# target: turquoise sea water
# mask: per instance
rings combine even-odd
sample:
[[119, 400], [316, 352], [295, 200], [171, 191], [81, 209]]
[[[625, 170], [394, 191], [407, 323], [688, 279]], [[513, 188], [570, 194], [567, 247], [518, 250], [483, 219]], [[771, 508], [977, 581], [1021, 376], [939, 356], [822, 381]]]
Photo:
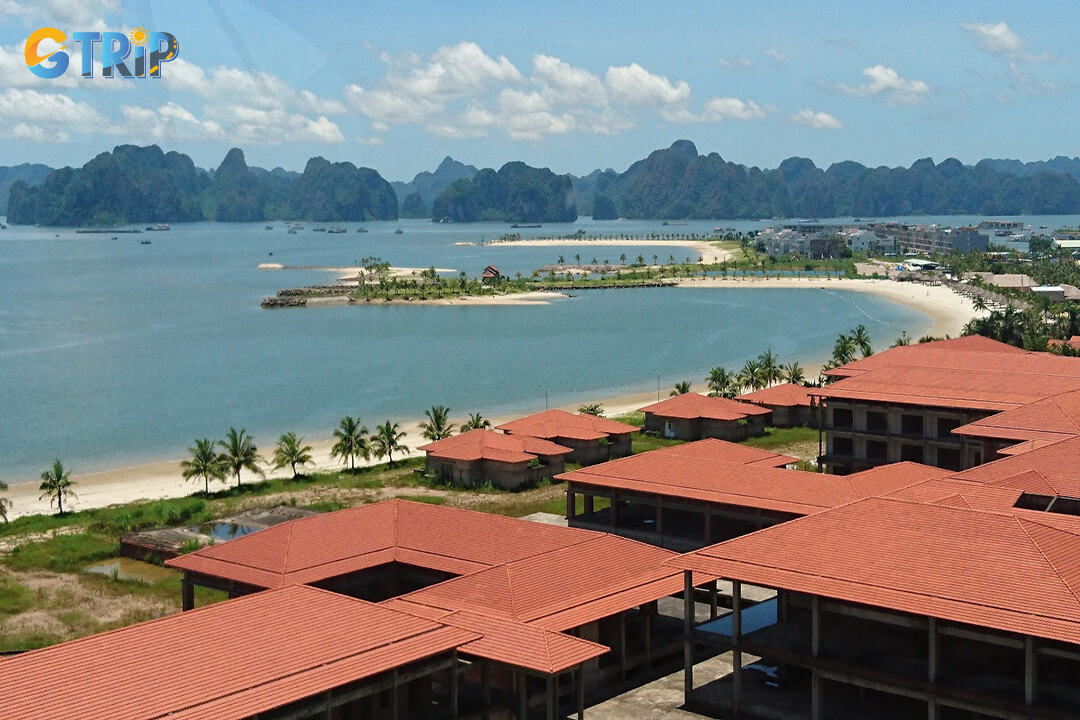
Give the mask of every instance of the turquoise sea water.
[[[0, 232], [0, 476], [11, 482], [30, 481], [56, 456], [77, 473], [182, 456], [194, 437], [220, 437], [229, 426], [245, 427], [264, 444], [290, 428], [313, 439], [327, 437], [343, 413], [358, 414], [370, 428], [387, 418], [405, 423], [433, 404], [451, 405], [455, 415], [478, 411], [488, 415], [543, 409], [545, 387], [554, 405], [655, 388], [657, 371], [663, 388], [688, 378], [701, 390], [705, 371], [718, 363], [733, 369], [769, 346], [785, 361], [823, 359], [837, 334], [863, 322], [879, 345], [888, 344], [904, 330], [917, 337], [931, 326], [927, 316], [866, 294], [821, 290], [741, 289], [659, 289], [591, 291], [546, 306], [504, 307], [394, 306], [262, 310], [258, 301], [282, 287], [325, 282], [334, 276], [319, 271], [257, 271], [259, 262], [338, 266], [376, 255], [396, 265], [447, 267], [476, 275], [492, 261], [511, 276], [580, 252], [576, 248], [461, 246], [508, 231], [504, 225], [443, 226], [421, 221], [366, 224], [369, 233], [325, 234], [307, 230], [288, 236], [283, 224], [196, 224], [136, 235], [85, 235], [69, 229], [11, 227]], [[706, 232], [719, 223], [745, 230], [763, 223], [727, 222], [664, 228], [659, 222], [594, 223], [583, 221], [521, 232], [548, 235], [595, 229], [605, 233]], [[672, 248], [581, 247], [582, 261], [617, 261], [619, 254], [669, 257]]]

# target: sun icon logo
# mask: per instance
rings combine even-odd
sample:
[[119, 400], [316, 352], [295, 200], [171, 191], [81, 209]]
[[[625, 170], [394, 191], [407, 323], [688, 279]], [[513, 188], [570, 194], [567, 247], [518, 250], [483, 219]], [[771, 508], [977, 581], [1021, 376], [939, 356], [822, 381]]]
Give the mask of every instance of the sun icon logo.
[[142, 26], [138, 26], [129, 31], [129, 39], [132, 45], [137, 46], [142, 46], [146, 45], [148, 38], [148, 34]]

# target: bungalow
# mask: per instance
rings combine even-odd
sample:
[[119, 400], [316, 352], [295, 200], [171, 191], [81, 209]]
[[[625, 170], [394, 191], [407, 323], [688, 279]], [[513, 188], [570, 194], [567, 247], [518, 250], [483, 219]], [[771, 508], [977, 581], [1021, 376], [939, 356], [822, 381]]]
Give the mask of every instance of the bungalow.
[[705, 396], [697, 393], [683, 393], [639, 409], [645, 416], [644, 430], [660, 433], [663, 437], [690, 441], [708, 438], [735, 441], [764, 434], [764, 427], [772, 412], [764, 408], [720, 397]]
[[486, 429], [477, 429], [430, 443], [419, 448], [427, 453], [426, 466], [441, 481], [461, 487], [474, 487], [488, 483], [506, 489], [517, 489], [561, 473], [565, 467], [565, 456], [571, 453], [571, 449], [546, 440], [527, 436], [514, 437]]
[[503, 278], [502, 274], [498, 267], [494, 265], [489, 265], [482, 271], [481, 278], [481, 282], [485, 284], [497, 283]]
[[501, 430], [508, 435], [533, 437], [548, 440], [562, 446], [571, 448], [572, 452], [566, 456], [565, 461], [588, 465], [630, 455], [632, 434], [639, 429], [635, 426], [588, 414], [575, 414], [556, 409], [551, 409], [497, 426]]
[[738, 396], [737, 400], [750, 403], [772, 411], [772, 425], [778, 427], [817, 426], [814, 410], [815, 405], [810, 395], [810, 390], [801, 384], [785, 383]]

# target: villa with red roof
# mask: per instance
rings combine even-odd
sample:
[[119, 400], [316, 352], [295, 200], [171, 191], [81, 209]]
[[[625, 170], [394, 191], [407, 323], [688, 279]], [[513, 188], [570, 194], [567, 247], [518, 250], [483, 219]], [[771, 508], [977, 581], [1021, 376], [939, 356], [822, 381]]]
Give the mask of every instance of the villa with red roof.
[[496, 426], [505, 433], [514, 436], [527, 436], [548, 440], [562, 446], [571, 448], [572, 452], [565, 457], [566, 461], [587, 465], [626, 456], [631, 454], [631, 441], [633, 433], [638, 431], [637, 427], [590, 414], [576, 414], [557, 409], [551, 409]]
[[[985, 430], [984, 438], [994, 437], [995, 416], [1019, 411], [1042, 400], [1080, 390], [1080, 359], [1022, 350], [976, 335], [891, 349], [826, 372], [838, 381], [810, 393], [822, 402], [823, 453], [821, 461], [830, 472], [844, 473], [884, 464], [907, 460], [959, 471], [994, 459], [998, 450], [1014, 443], [968, 439]], [[968, 432], [954, 432], [963, 425]]]
[[764, 434], [764, 427], [772, 412], [765, 408], [720, 397], [705, 396], [698, 393], [684, 393], [638, 409], [645, 414], [644, 430], [659, 433], [662, 437], [691, 441], [706, 438], [735, 441]]
[[465, 488], [482, 486], [487, 483], [505, 489], [516, 489], [548, 479], [564, 470], [566, 457], [572, 449], [541, 438], [526, 435], [511, 436], [486, 429], [476, 429], [418, 447], [427, 453], [426, 468], [442, 482]]
[[771, 424], [776, 427], [814, 426], [817, 424], [813, 410], [815, 404], [810, 394], [810, 389], [802, 385], [790, 383], [784, 383], [740, 395], [735, 399], [762, 407], [772, 412]]

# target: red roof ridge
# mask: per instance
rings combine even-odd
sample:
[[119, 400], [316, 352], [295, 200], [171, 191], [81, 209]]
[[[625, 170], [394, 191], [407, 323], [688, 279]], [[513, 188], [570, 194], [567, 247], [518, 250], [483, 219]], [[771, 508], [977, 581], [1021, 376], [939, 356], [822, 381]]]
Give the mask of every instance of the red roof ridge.
[[1048, 556], [1041, 545], [1031, 534], [1025, 524], [1035, 525], [1049, 532], [1062, 533], [1076, 537], [1080, 537], [1080, 533], [1050, 526], [1032, 519], [1017, 517], [1013, 516], [1017, 525], [1044, 559], [1051, 570], [1077, 602], [1080, 607], [1080, 596], [1073, 586], [1061, 573], [1057, 566]]

